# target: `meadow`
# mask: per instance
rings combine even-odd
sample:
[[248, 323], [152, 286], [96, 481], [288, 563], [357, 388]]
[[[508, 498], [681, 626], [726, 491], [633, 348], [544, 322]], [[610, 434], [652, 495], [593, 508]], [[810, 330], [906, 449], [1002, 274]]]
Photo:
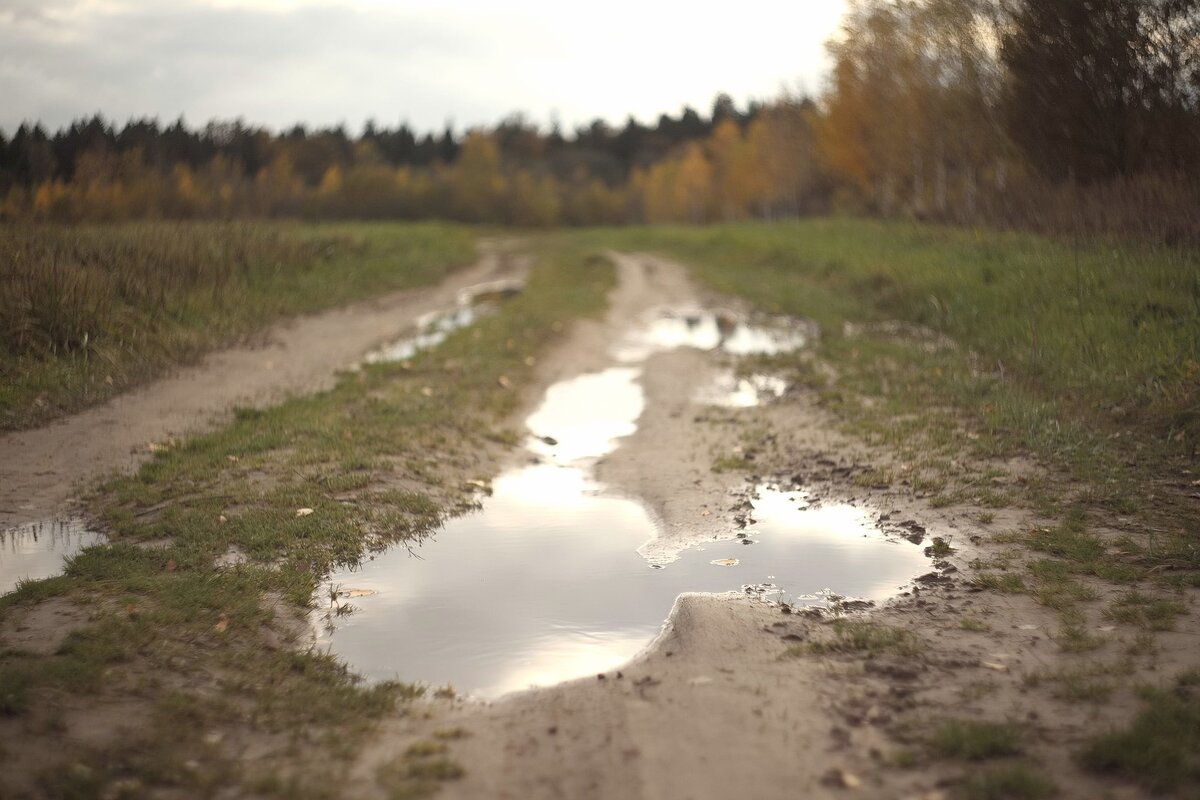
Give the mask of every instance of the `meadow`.
[[12, 225], [0, 227], [0, 328], [5, 334], [0, 354], [0, 429], [20, 429], [92, 405], [220, 347], [241, 341], [282, 317], [333, 307], [382, 292], [432, 283], [474, 257], [472, 235], [464, 228], [440, 224], [378, 225], [313, 225], [225, 222], [195, 223], [148, 222], [113, 225]]

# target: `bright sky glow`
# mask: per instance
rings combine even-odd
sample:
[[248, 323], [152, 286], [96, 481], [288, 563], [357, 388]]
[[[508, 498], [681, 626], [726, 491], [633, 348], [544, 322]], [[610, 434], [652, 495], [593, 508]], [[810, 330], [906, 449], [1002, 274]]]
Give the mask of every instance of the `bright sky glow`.
[[827, 65], [823, 42], [835, 33], [845, 8], [844, 1], [785, 3], [745, 0], [734, 5], [616, 0], [602, 4], [576, 4], [535, 0], [489, 3], [476, 0], [353, 0], [349, 2], [298, 0], [0, 0], [0, 128], [10, 133], [24, 120], [39, 120], [53, 128], [96, 111], [121, 122], [132, 117], [155, 116], [166, 122], [183, 115], [190, 124], [238, 117], [279, 130], [299, 121], [315, 127], [343, 123], [355, 131], [369, 118], [390, 126], [405, 120], [419, 130], [492, 125], [516, 110], [543, 126], [557, 118], [567, 130], [599, 116], [619, 126], [630, 113], [645, 123], [689, 105], [707, 114], [717, 92], [728, 92], [741, 107], [750, 99], [771, 99], [784, 90], [817, 90]]

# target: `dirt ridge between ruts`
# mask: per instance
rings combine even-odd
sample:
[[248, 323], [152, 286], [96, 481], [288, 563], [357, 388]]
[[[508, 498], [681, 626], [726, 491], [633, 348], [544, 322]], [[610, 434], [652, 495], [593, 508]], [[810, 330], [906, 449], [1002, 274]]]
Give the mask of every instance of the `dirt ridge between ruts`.
[[255, 344], [212, 352], [199, 364], [127, 392], [102, 405], [56, 421], [44, 427], [0, 435], [0, 529], [62, 515], [82, 490], [113, 472], [133, 471], [152, 454], [153, 448], [166, 440], [217, 428], [229, 420], [234, 406], [267, 406], [295, 394], [309, 393], [333, 387], [338, 371], [347, 369], [373, 347], [404, 334], [422, 314], [453, 307], [459, 291], [476, 283], [518, 276], [526, 265], [497, 243], [482, 241], [478, 260], [434, 286], [403, 290], [320, 313], [294, 318], [272, 326]]

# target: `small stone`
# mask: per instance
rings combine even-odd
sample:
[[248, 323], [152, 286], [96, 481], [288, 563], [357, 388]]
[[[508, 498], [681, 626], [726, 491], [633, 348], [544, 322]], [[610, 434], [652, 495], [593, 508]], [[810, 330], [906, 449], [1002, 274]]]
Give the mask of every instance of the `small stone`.
[[833, 768], [824, 774], [821, 780], [822, 784], [836, 788], [849, 789], [855, 790], [861, 788], [862, 784], [861, 780], [853, 774], [843, 769], [837, 768]]

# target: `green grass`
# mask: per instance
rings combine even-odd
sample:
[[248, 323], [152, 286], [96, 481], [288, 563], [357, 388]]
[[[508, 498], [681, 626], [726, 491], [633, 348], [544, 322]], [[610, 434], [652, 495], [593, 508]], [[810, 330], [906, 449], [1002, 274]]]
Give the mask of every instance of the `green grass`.
[[5, 334], [0, 352], [0, 430], [27, 427], [104, 400], [214, 348], [240, 340], [281, 317], [327, 308], [384, 291], [429, 284], [473, 258], [472, 234], [464, 228], [438, 224], [385, 225], [373, 224], [305, 225], [286, 223], [142, 223], [104, 226], [7, 226], [0, 228], [0, 328]]
[[1081, 761], [1089, 770], [1117, 775], [1133, 780], [1158, 793], [1188, 786], [1192, 792], [1200, 783], [1200, 702], [1191, 692], [1149, 691], [1144, 694], [1145, 707], [1126, 728], [1103, 734], [1093, 739], [1081, 755]]
[[1187, 613], [1187, 607], [1179, 600], [1145, 594], [1137, 590], [1130, 590], [1115, 600], [1106, 613], [1109, 618], [1121, 623], [1135, 625], [1154, 631], [1165, 631], [1174, 629], [1176, 618]]
[[957, 788], [955, 795], [963, 800], [1038, 800], [1055, 796], [1058, 790], [1052, 780], [1030, 767], [1018, 764], [992, 767], [969, 774]]
[[877, 654], [887, 653], [905, 656], [915, 656], [921, 652], [922, 644], [918, 637], [909, 631], [899, 628], [863, 620], [836, 619], [831, 625], [832, 637], [826, 640], [789, 648], [789, 653], [796, 655], [807, 653], [822, 654], [856, 654], [860, 653]]
[[970, 761], [979, 761], [1003, 756], [1014, 755], [1020, 752], [1021, 730], [1012, 724], [968, 720], [950, 720], [938, 727], [929, 740], [930, 749], [939, 756]]
[[[364, 686], [336, 659], [320, 652], [297, 652], [287, 638], [289, 616], [305, 614], [323, 576], [393, 542], [421, 540], [447, 516], [472, 508], [473, 480], [480, 453], [512, 438], [499, 426], [520, 402], [516, 388], [529, 380], [534, 356], [566, 334], [566, 321], [601, 312], [614, 275], [610, 263], [581, 251], [543, 250], [524, 294], [405, 365], [376, 365], [343, 376], [334, 389], [265, 409], [239, 411], [228, 427], [159, 452], [134, 475], [111, 480], [88, 497], [88, 510], [106, 522], [110, 542], [82, 550], [57, 579], [27, 582], [0, 600], [0, 621], [50, 597], [61, 596], [88, 605], [96, 618], [50, 655], [0, 651], [0, 714], [24, 718], [35, 730], [56, 696], [142, 698], [156, 708], [171, 694], [184, 698], [170, 703], [135, 735], [77, 759], [89, 770], [83, 783], [108, 780], [105, 763], [123, 764], [151, 786], [176, 786], [175, 777], [162, 777], [181, 753], [195, 750], [204, 731], [232, 727], [238, 736], [279, 741], [279, 774], [272, 773], [269, 759], [241, 778], [230, 772], [229, 754], [200, 769], [200, 777], [219, 786], [240, 780], [286, 796], [299, 785], [307, 795], [337, 779], [329, 761], [353, 755], [358, 742], [382, 714], [421, 690], [403, 682]], [[425, 789], [453, 776], [453, 762], [417, 754], [404, 771], [404, 789]], [[214, 560], [233, 546], [248, 555], [248, 563], [220, 570]], [[271, 598], [282, 598], [282, 617], [267, 608]]]

